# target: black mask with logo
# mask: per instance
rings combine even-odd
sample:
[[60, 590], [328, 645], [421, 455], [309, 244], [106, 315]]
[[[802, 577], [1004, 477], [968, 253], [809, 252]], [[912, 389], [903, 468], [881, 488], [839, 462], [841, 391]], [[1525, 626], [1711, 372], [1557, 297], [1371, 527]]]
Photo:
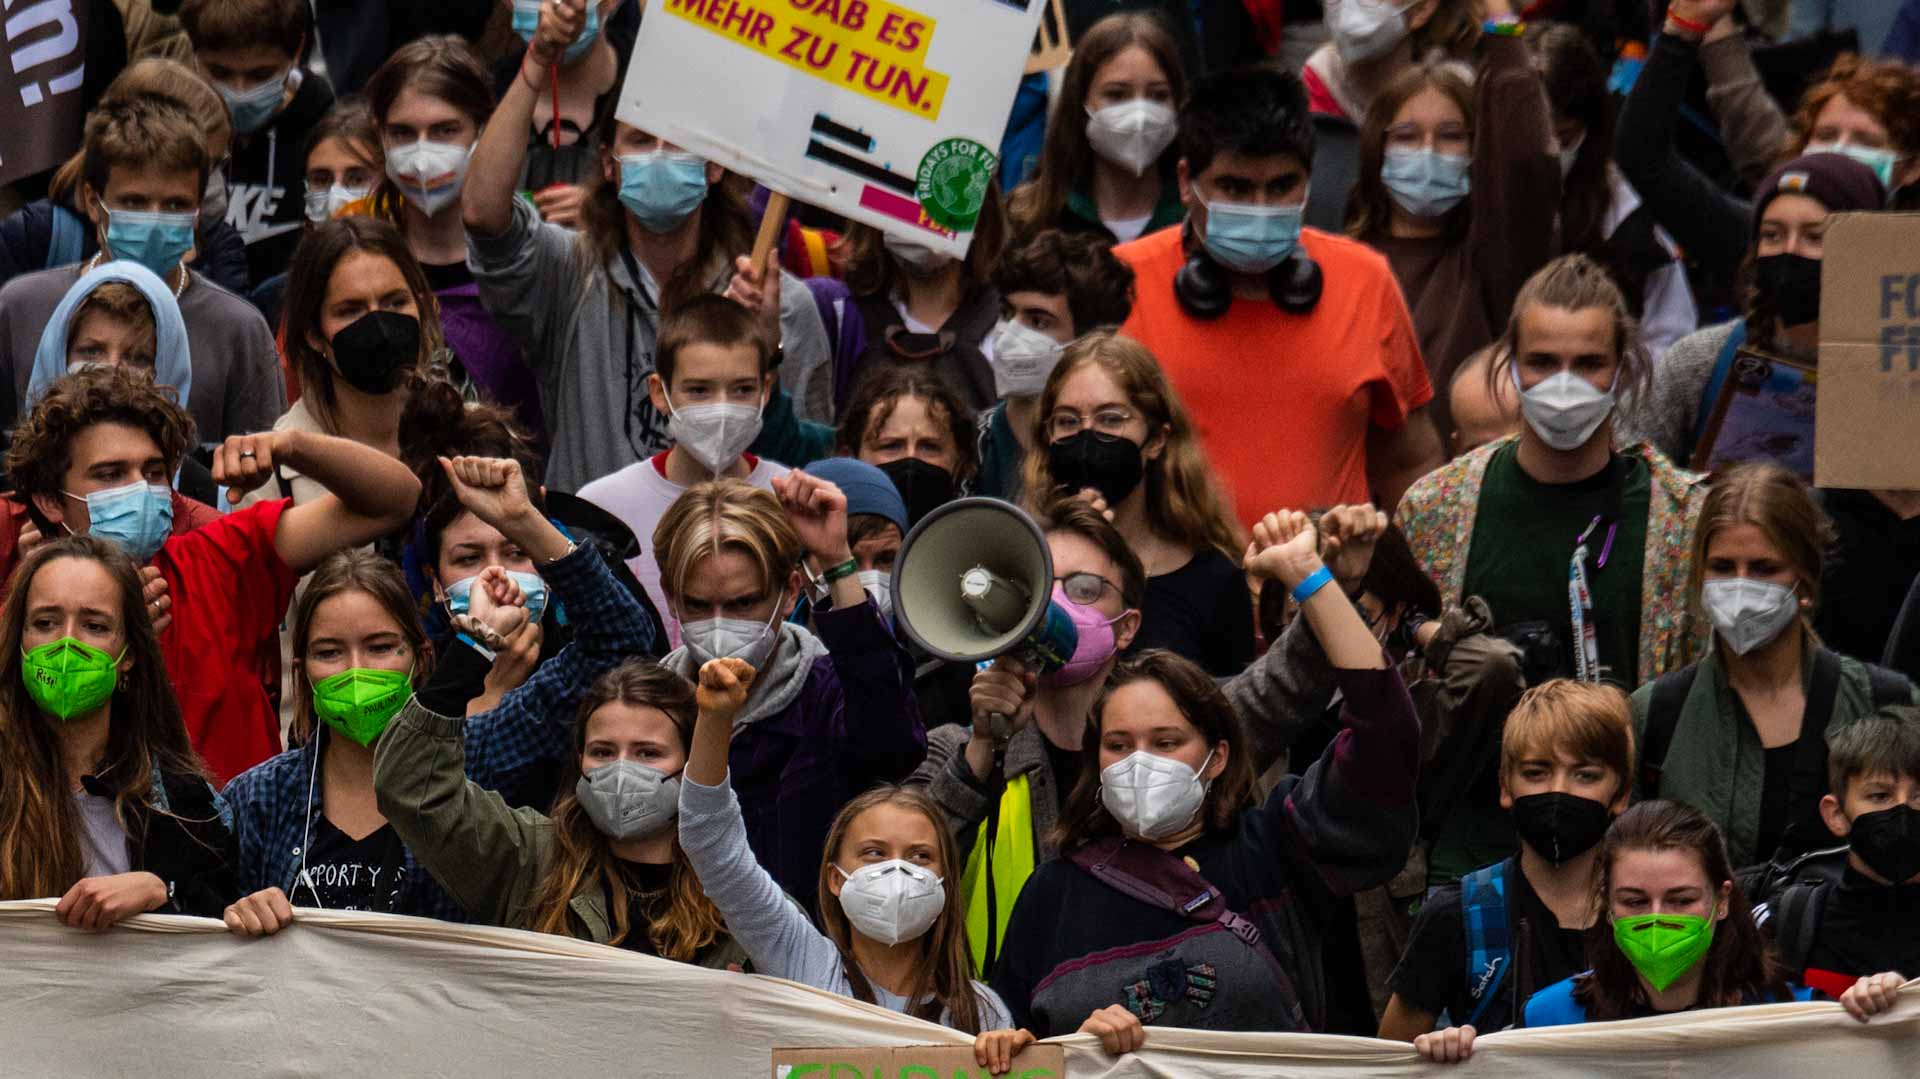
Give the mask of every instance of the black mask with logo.
[[421, 328], [417, 317], [399, 312], [372, 311], [337, 332], [331, 341], [334, 362], [343, 380], [358, 391], [372, 395], [386, 394], [397, 388], [406, 375], [418, 362]]
[[1056, 483], [1072, 493], [1089, 487], [1099, 492], [1110, 508], [1115, 506], [1133, 492], [1144, 476], [1144, 465], [1141, 446], [1124, 437], [1099, 432], [1089, 428], [1050, 443], [1048, 447], [1048, 468]]
[[1594, 800], [1562, 792], [1550, 792], [1514, 798], [1512, 816], [1518, 834], [1534, 851], [1554, 865], [1561, 864], [1589, 851], [1602, 839], [1611, 823], [1612, 816], [1607, 806]]

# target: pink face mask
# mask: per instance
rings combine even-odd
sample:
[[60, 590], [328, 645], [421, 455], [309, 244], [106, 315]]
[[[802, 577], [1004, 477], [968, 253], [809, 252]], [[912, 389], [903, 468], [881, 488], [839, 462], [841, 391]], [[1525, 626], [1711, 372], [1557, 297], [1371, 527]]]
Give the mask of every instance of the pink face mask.
[[1112, 619], [1104, 619], [1095, 608], [1078, 604], [1070, 599], [1059, 582], [1055, 582], [1052, 593], [1052, 602], [1066, 612], [1077, 633], [1077, 642], [1073, 655], [1063, 667], [1053, 673], [1041, 675], [1038, 681], [1043, 685], [1058, 687], [1078, 685], [1093, 677], [1116, 653], [1117, 645], [1113, 626], [1125, 613]]

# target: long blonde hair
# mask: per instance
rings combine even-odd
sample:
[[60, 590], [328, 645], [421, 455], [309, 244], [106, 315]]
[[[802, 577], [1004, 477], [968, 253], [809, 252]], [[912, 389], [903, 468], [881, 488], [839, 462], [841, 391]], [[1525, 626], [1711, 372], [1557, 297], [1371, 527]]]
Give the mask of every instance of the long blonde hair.
[[886, 804], [924, 815], [933, 824], [941, 870], [949, 884], [945, 891], [945, 904], [937, 922], [918, 941], [913, 977], [905, 995], [911, 1006], [926, 997], [929, 1003], [912, 1011], [917, 1017], [937, 1022], [943, 1009], [947, 1014], [949, 1027], [973, 1035], [981, 1030], [981, 1006], [972, 983], [974, 970], [960, 888], [954, 886], [962, 868], [954, 839], [944, 814], [922, 788], [886, 784], [870, 789], [844, 806], [834, 819], [824, 845], [818, 884], [821, 926], [842, 956], [844, 970], [856, 999], [874, 1003], [873, 986], [854, 958], [851, 927], [831, 888], [840, 848], [853, 821], [868, 810]]
[[1058, 496], [1045, 451], [1050, 441], [1048, 422], [1066, 379], [1084, 365], [1097, 365], [1112, 378], [1147, 424], [1150, 440], [1155, 432], [1164, 434], [1164, 449], [1156, 460], [1145, 462], [1144, 484], [1148, 519], [1157, 533], [1198, 550], [1211, 545], [1237, 564], [1244, 545], [1226, 508], [1188, 414], [1151, 352], [1144, 345], [1115, 331], [1103, 330], [1088, 334], [1069, 346], [1052, 372], [1040, 396], [1032, 438], [1033, 449], [1026, 454], [1022, 467], [1025, 497], [1031, 509], [1041, 510]]
[[684, 748], [690, 743], [695, 717], [695, 697], [691, 683], [652, 661], [633, 657], [599, 677], [584, 696], [573, 729], [573, 755], [550, 814], [555, 842], [553, 862], [543, 870], [541, 885], [528, 912], [527, 925], [532, 931], [571, 936], [570, 905], [574, 896], [597, 883], [609, 898], [610, 944], [619, 945], [638, 929], [644, 931], [658, 956], [688, 963], [727, 932], [723, 917], [706, 895], [676, 836], [673, 841], [666, 910], [645, 927], [630, 922], [632, 890], [620, 868], [608, 838], [593, 824], [574, 794], [590, 718], [601, 708], [616, 703], [657, 709], [669, 718]]
[[744, 554], [756, 565], [764, 588], [779, 589], [799, 562], [803, 545], [774, 495], [733, 478], [698, 483], [683, 493], [662, 516], [650, 539], [659, 565], [663, 591], [676, 598], [695, 565], [702, 559], [730, 548]]

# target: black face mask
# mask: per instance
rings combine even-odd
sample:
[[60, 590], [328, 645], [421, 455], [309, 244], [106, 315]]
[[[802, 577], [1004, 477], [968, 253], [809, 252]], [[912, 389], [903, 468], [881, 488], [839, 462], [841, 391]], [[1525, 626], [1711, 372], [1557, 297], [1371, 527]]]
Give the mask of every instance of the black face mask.
[[1904, 884], [1920, 871], [1920, 811], [1905, 804], [1888, 809], [1862, 814], [1854, 818], [1849, 838], [1852, 851], [1874, 872], [1894, 885]]
[[1100, 493], [1110, 507], [1115, 506], [1133, 492], [1143, 478], [1144, 466], [1141, 447], [1125, 437], [1097, 432], [1089, 428], [1050, 443], [1048, 447], [1048, 465], [1054, 481], [1071, 493], [1091, 487]]
[[1785, 327], [1804, 325], [1818, 320], [1820, 305], [1821, 261], [1796, 254], [1783, 253], [1756, 258], [1756, 284], [1761, 298], [1770, 302]]
[[1597, 801], [1562, 792], [1549, 792], [1515, 798], [1512, 811], [1513, 820], [1519, 836], [1536, 852], [1553, 864], [1561, 864], [1590, 850], [1603, 838], [1612, 820], [1607, 806]]
[[953, 474], [945, 469], [918, 458], [909, 457], [896, 460], [879, 466], [892, 482], [905, 503], [910, 528], [932, 511], [955, 497], [955, 480]]
[[413, 316], [397, 312], [373, 311], [361, 317], [334, 335], [331, 342], [335, 365], [344, 381], [358, 391], [373, 395], [385, 394], [396, 388], [418, 361], [421, 323]]

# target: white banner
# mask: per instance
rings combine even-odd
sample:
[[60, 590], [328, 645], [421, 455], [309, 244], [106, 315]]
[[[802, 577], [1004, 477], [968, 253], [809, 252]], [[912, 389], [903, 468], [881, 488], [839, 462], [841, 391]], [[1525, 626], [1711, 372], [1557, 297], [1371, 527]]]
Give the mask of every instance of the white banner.
[[649, 0], [619, 103], [618, 119], [691, 150], [790, 197], [963, 256], [988, 184], [996, 173], [998, 148], [1046, 0]]
[[[240, 940], [212, 920], [144, 915], [101, 934], [65, 929], [51, 915], [53, 900], [0, 903], [0, 1074], [29, 1076], [442, 1077], [449, 1079], [623, 1079], [642, 1076], [766, 1079], [775, 1047], [966, 1044], [970, 1039], [941, 1027], [775, 979], [705, 970], [558, 937], [384, 915], [299, 910], [296, 924], [272, 939]], [[1451, 1067], [1422, 1064], [1405, 1044], [1332, 1036], [1216, 1033], [1153, 1028], [1142, 1052], [1111, 1059], [1086, 1035], [1062, 1039], [1070, 1079], [1196, 1077], [1200, 1079], [1541, 1076], [1606, 1078], [1699, 1076], [1866, 1079], [1913, 1074], [1920, 1055], [1920, 985], [1910, 983], [1896, 1008], [1863, 1028], [1833, 1003], [1718, 1010], [1649, 1020], [1488, 1035], [1471, 1062]]]

